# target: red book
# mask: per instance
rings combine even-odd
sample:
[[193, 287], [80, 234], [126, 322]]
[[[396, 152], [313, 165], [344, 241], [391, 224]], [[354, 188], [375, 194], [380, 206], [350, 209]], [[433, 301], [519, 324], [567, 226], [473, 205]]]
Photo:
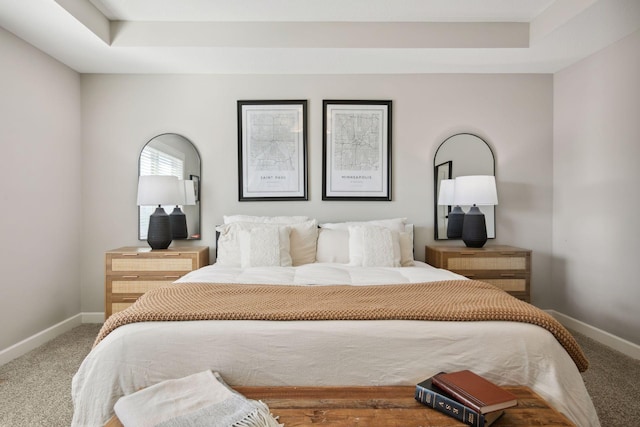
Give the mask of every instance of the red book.
[[434, 376], [431, 382], [449, 393], [465, 405], [482, 414], [518, 405], [517, 404], [517, 399], [515, 395], [484, 378], [468, 370], [464, 370], [450, 373], [441, 373]]

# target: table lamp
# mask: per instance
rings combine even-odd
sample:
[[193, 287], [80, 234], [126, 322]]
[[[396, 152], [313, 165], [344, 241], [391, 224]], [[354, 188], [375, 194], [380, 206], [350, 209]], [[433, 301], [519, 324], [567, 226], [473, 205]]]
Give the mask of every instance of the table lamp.
[[447, 238], [452, 239], [457, 239], [462, 237], [462, 231], [464, 216], [465, 215], [460, 206], [454, 204], [455, 187], [455, 179], [445, 179], [440, 181], [440, 185], [438, 197], [438, 205], [453, 206], [453, 209], [447, 214]]
[[172, 243], [172, 236], [170, 218], [161, 205], [177, 205], [184, 199], [179, 187], [180, 182], [176, 176], [152, 175], [139, 177], [138, 187], [137, 204], [140, 206], [157, 206], [156, 210], [150, 216], [147, 238], [147, 242], [152, 249], [165, 249]]
[[474, 175], [472, 176], [462, 176], [455, 178], [455, 187], [454, 202], [456, 205], [471, 206], [470, 210], [464, 216], [462, 231], [462, 239], [467, 247], [480, 248], [486, 243], [487, 239], [486, 223], [484, 215], [477, 206], [497, 205], [498, 203], [496, 184], [494, 176], [486, 175]]
[[179, 180], [180, 202], [176, 204], [173, 211], [169, 216], [171, 228], [172, 239], [186, 239], [188, 235], [186, 216], [179, 206], [189, 205], [195, 205], [195, 189], [193, 181], [189, 180]]

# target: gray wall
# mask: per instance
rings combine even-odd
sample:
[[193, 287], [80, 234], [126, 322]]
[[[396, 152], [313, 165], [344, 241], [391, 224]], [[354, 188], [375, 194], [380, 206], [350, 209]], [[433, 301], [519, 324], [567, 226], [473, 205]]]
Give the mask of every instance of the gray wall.
[[[82, 75], [84, 219], [82, 277], [82, 310], [88, 312], [104, 310], [104, 251], [124, 245], [147, 244], [136, 240], [136, 191], [138, 154], [145, 142], [155, 135], [166, 132], [181, 133], [195, 144], [202, 157], [202, 243], [214, 247], [214, 228], [225, 214], [301, 214], [327, 221], [405, 216], [416, 225], [416, 257], [424, 260], [424, 245], [433, 240], [433, 158], [437, 147], [448, 136], [461, 132], [477, 133], [491, 145], [495, 153], [500, 204], [497, 208], [497, 242], [533, 249], [533, 300], [544, 307], [549, 307], [551, 242], [552, 182], [552, 75], [347, 75], [278, 76], [140, 75]], [[309, 173], [309, 202], [237, 202], [237, 130], [236, 101], [249, 99], [308, 99]], [[322, 99], [392, 99], [393, 106], [393, 202], [322, 202]]]
[[79, 268], [81, 245], [80, 235], [82, 226], [80, 112], [80, 78], [78, 74], [0, 27], [0, 143], [0, 174], [2, 211], [0, 225], [2, 239], [0, 258], [2, 277], [0, 288], [0, 351], [80, 312], [80, 275]]
[[640, 316], [637, 311], [640, 300], [640, 283], [637, 266], [640, 254], [640, 222], [637, 217], [640, 206], [640, 44], [640, 30], [604, 50], [556, 74], [554, 78], [554, 200], [553, 227], [553, 295], [555, 308], [561, 312], [640, 345]]

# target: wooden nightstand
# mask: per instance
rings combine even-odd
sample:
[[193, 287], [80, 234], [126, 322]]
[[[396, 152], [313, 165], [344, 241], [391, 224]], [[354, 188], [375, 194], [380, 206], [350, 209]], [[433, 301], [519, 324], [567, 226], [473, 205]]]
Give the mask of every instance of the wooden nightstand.
[[530, 302], [531, 258], [531, 250], [503, 245], [496, 245], [479, 248], [473, 248], [454, 246], [425, 246], [426, 262], [435, 267], [449, 270], [473, 279], [485, 281], [501, 288], [519, 299]]
[[135, 302], [141, 295], [150, 290], [172, 282], [191, 271], [209, 264], [209, 247], [197, 247], [174, 247], [163, 250], [152, 250], [148, 247], [123, 247], [106, 252], [105, 259], [106, 270], [105, 285], [105, 319], [114, 313], [123, 310]]

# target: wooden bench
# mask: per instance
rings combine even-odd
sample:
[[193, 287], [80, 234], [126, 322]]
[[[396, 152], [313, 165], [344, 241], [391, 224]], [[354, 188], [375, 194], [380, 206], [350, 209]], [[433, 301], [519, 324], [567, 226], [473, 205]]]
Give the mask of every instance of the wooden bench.
[[[338, 387], [244, 387], [238, 386], [233, 388], [250, 399], [261, 400], [268, 405], [273, 415], [287, 427], [314, 426], [320, 424], [341, 427], [373, 426], [378, 427], [416, 427], [421, 426], [444, 427], [465, 426], [453, 418], [421, 404], [414, 399], [415, 386]], [[542, 398], [526, 386], [505, 387], [518, 397], [518, 405], [507, 410], [492, 426], [530, 426], [534, 425], [555, 426], [575, 426], [566, 417], [548, 405]], [[123, 427], [114, 415], [105, 426], [110, 427]]]

